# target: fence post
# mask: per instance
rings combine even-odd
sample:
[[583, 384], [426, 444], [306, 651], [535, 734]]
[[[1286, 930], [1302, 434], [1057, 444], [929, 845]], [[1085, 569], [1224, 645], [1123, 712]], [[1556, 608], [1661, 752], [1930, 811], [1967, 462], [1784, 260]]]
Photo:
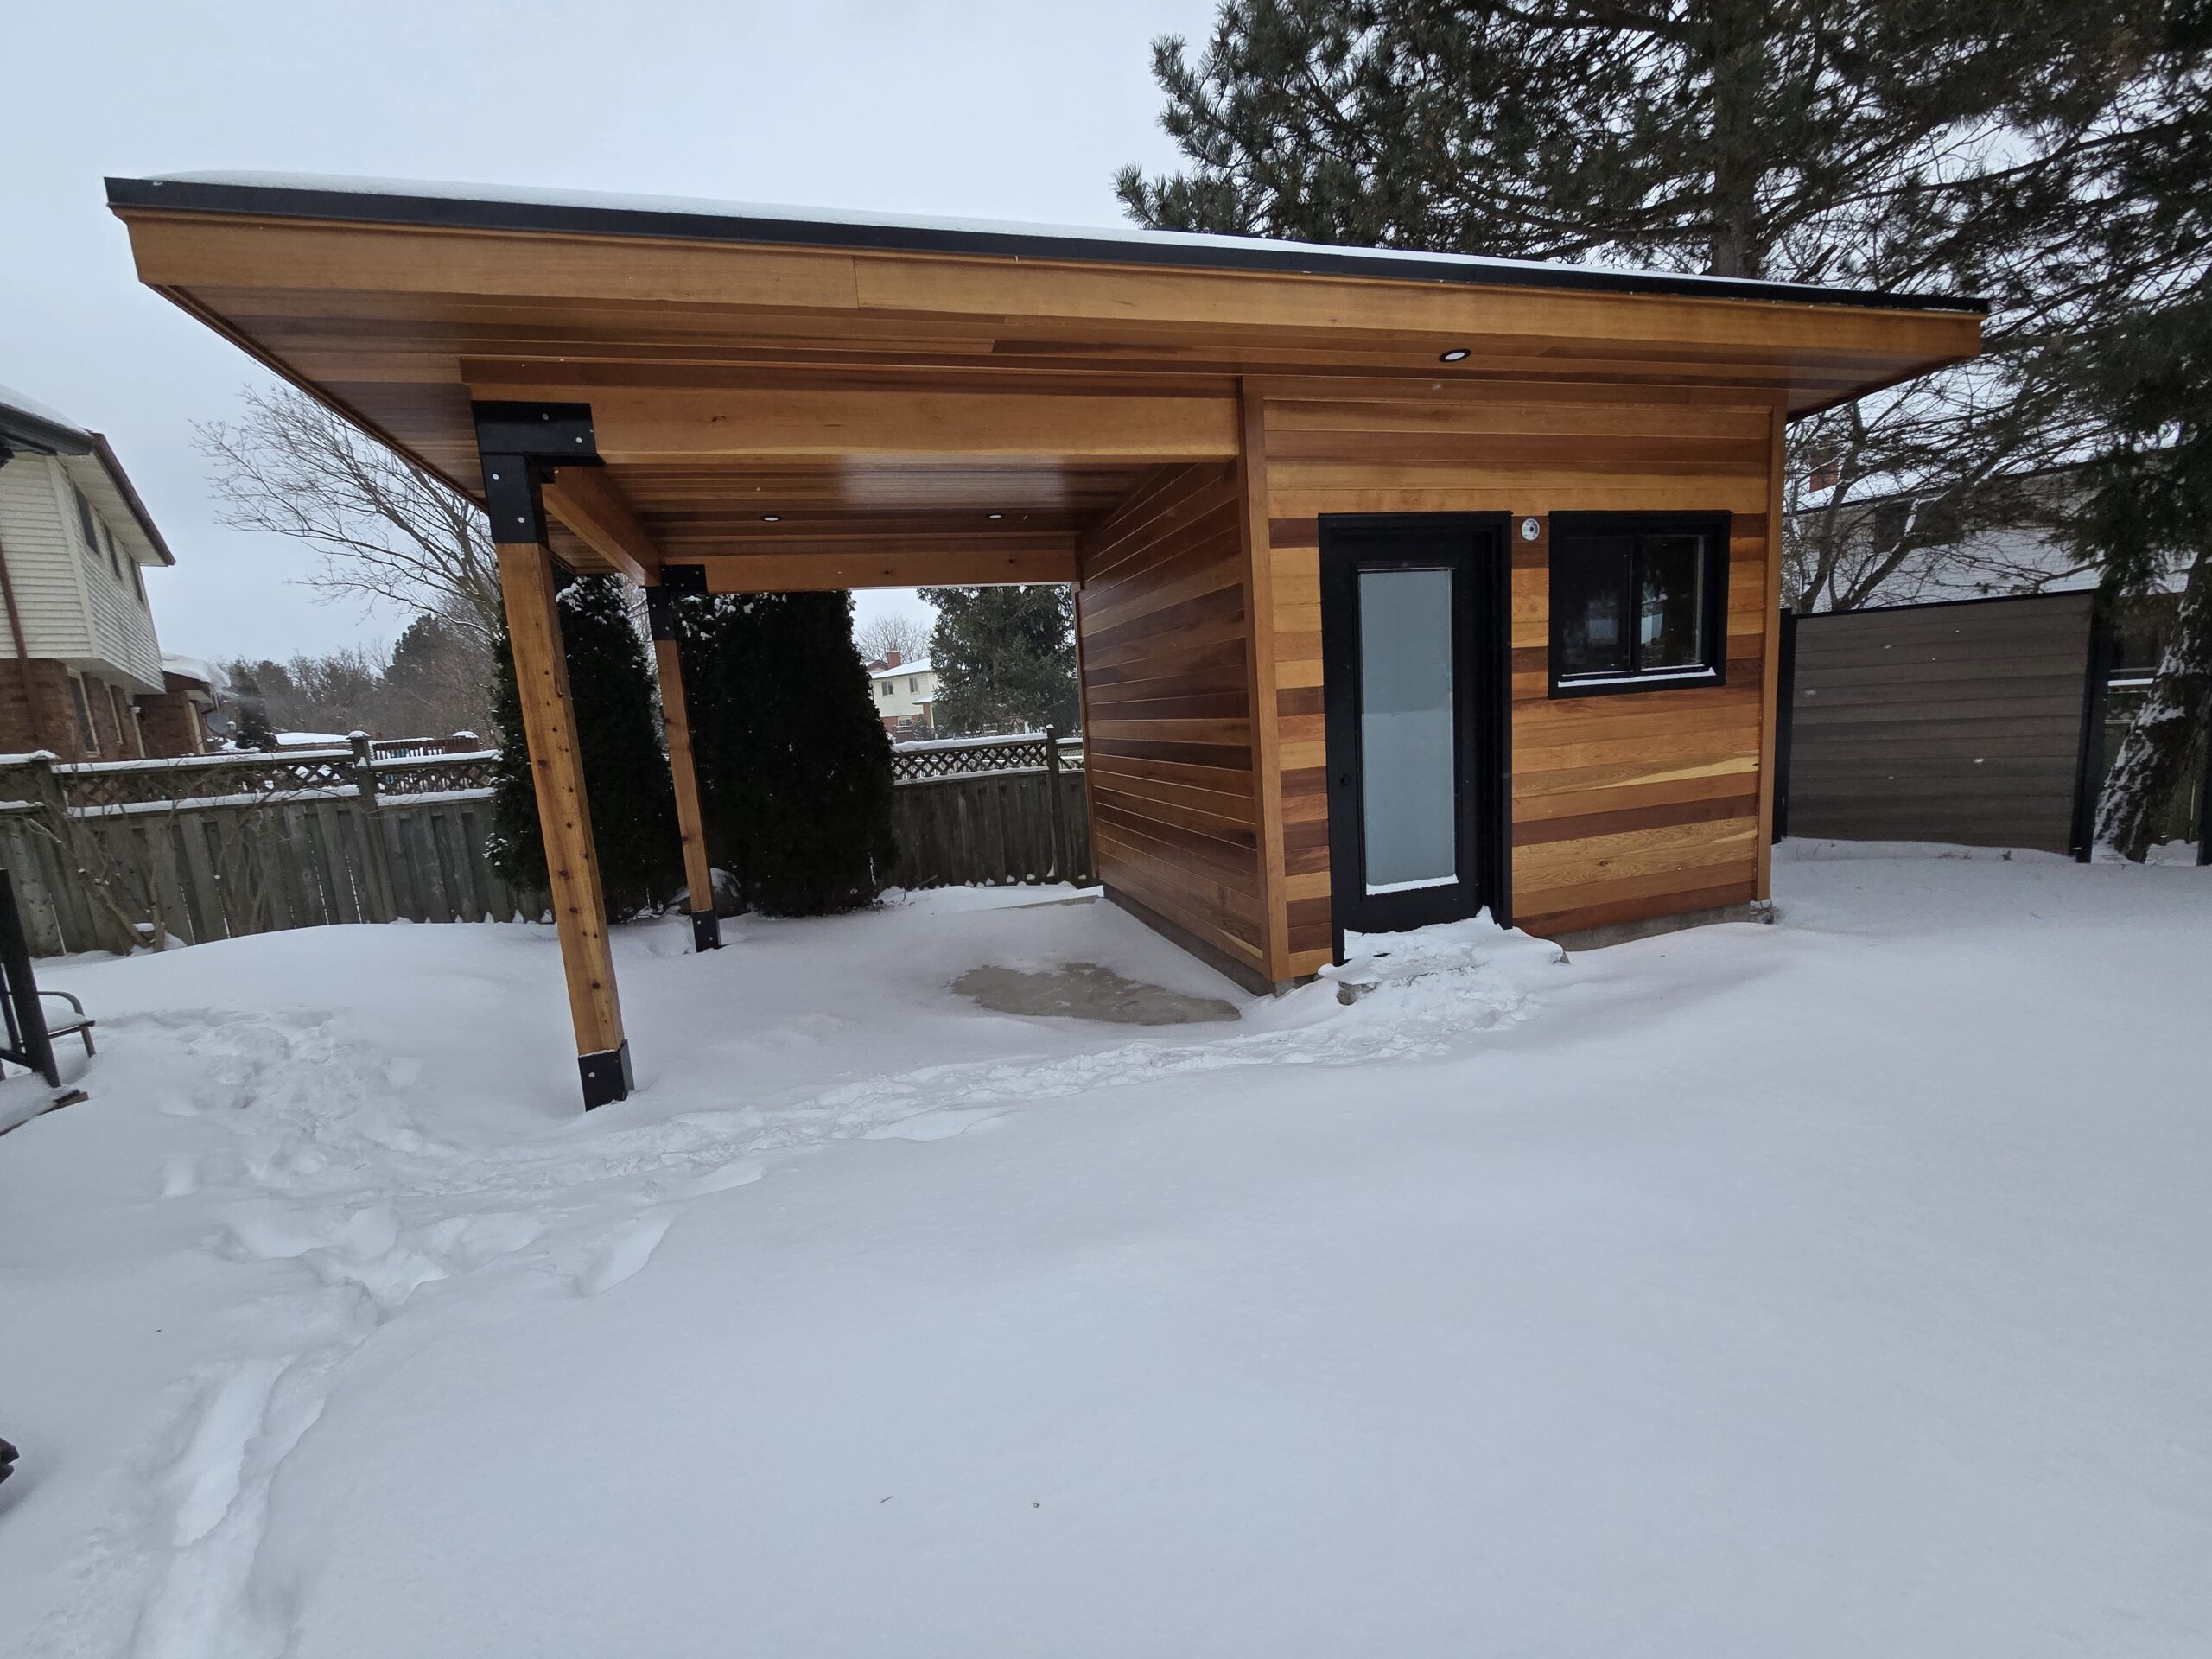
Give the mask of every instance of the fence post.
[[1051, 880], [1066, 880], [1065, 829], [1061, 790], [1061, 770], [1057, 728], [1049, 724], [1043, 728], [1051, 847], [1051, 864], [1046, 878]]
[[2097, 816], [2105, 774], [2105, 720], [2114, 645], [2114, 631], [2101, 598], [2092, 605], [2086, 651], [2080, 736], [2077, 747], [2075, 788], [2069, 842], [2075, 861], [2088, 864], [2094, 858]]
[[1793, 607], [1785, 607], [1780, 611], [1777, 672], [1775, 768], [1771, 841], [1777, 845], [1788, 836], [1791, 752], [1794, 734], [1794, 696], [1798, 616]]
[[365, 867], [363, 872], [373, 921], [390, 924], [397, 914], [380, 819], [381, 810], [376, 779], [373, 742], [365, 732], [356, 730], [349, 735], [353, 753], [357, 796], [361, 810], [361, 840]]
[[2195, 829], [2196, 842], [2196, 864], [2199, 867], [2212, 866], [2212, 698], [2207, 698], [2200, 735], [2203, 749], [2203, 763], [2198, 784]]

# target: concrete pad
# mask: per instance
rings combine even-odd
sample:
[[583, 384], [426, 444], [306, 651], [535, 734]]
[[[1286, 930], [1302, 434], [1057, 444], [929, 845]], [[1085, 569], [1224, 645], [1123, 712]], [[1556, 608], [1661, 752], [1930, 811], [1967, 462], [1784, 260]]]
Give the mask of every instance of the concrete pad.
[[988, 1009], [1014, 1014], [1083, 1019], [1108, 1023], [1157, 1026], [1236, 1020], [1238, 1010], [1225, 1000], [1196, 995], [1131, 979], [1096, 963], [1077, 962], [1043, 970], [1023, 970], [988, 964], [969, 970], [954, 982], [951, 988]]

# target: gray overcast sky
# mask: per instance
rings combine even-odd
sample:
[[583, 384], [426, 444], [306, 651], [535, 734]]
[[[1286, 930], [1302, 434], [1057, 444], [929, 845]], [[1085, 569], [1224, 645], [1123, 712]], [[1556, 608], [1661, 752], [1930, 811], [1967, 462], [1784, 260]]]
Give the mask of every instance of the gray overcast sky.
[[[293, 543], [226, 529], [216, 520], [189, 423], [230, 416], [256, 365], [134, 281], [124, 229], [105, 209], [102, 176], [220, 168], [321, 172], [691, 194], [758, 201], [1101, 225], [1122, 223], [1109, 183], [1119, 163], [1170, 163], [1147, 43], [1163, 32], [1204, 37], [1212, 0], [968, 3], [476, 3], [470, 0], [395, 0], [338, 8], [301, 0], [105, 4], [77, 3], [15, 8], [0, 73], [12, 159], [0, 176], [0, 380], [110, 435], [180, 562], [149, 580], [164, 649], [214, 658], [285, 656], [396, 633], [395, 619], [316, 601], [294, 582], [307, 556]], [[870, 604], [918, 607], [910, 595], [885, 595]]]

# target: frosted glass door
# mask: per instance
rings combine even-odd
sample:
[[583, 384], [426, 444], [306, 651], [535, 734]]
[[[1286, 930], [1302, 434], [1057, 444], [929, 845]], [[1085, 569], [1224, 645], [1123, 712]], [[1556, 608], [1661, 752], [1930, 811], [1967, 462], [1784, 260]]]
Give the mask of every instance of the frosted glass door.
[[1358, 573], [1360, 783], [1366, 892], [1374, 894], [1449, 885], [1460, 879], [1457, 863], [1457, 750], [1452, 573], [1449, 569], [1363, 569]]

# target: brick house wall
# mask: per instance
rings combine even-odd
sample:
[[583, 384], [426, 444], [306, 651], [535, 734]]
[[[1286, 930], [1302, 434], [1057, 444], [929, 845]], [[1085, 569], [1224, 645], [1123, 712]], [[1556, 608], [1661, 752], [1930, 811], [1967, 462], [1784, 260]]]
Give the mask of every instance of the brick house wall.
[[165, 676], [168, 690], [157, 696], [141, 696], [137, 702], [142, 734], [149, 756], [172, 757], [205, 753], [204, 737], [196, 710], [188, 699], [188, 683], [173, 674]]
[[80, 739], [78, 712], [66, 669], [60, 662], [42, 659], [15, 660], [0, 664], [0, 752], [23, 753], [42, 747], [70, 760], [87, 759]]

